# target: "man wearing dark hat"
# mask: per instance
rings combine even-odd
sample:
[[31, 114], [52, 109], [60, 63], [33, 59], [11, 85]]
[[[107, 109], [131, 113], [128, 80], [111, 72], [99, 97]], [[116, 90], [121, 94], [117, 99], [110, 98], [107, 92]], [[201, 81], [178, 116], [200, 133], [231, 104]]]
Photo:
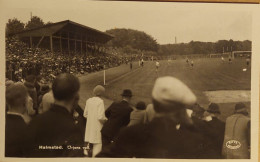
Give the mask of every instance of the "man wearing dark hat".
[[107, 121], [104, 125], [101, 131], [102, 135], [102, 142], [103, 148], [104, 148], [112, 142], [117, 135], [120, 129], [123, 127], [127, 126], [130, 120], [130, 113], [131, 113], [133, 109], [130, 107], [129, 103], [132, 97], [132, 94], [131, 90], [127, 89], [125, 89], [121, 95], [122, 97], [122, 101], [120, 102], [116, 102], [112, 103], [110, 107], [105, 111], [105, 114], [108, 120]]
[[244, 103], [239, 103], [235, 105], [235, 110], [233, 115], [229, 116], [226, 120], [225, 138], [224, 138], [222, 154], [223, 154], [224, 158], [231, 159], [249, 159], [250, 157], [250, 153], [249, 149], [250, 145], [250, 119], [248, 116], [248, 112]]
[[102, 151], [97, 157], [117, 157], [155, 158], [187, 159], [212, 158], [213, 155], [205, 142], [204, 136], [193, 128], [193, 124], [191, 119], [188, 115], [186, 107], [196, 103], [196, 98], [192, 91], [183, 83], [174, 77], [167, 76], [165, 77], [161, 77], [156, 80], [152, 93], [153, 106], [156, 113], [152, 121], [145, 124], [139, 124], [128, 127], [122, 129], [112, 145]]
[[213, 142], [212, 149], [213, 149], [217, 152], [218, 156], [218, 158], [221, 158], [222, 144], [223, 144], [225, 127], [225, 123], [220, 120], [219, 117], [221, 114], [218, 104], [214, 103], [210, 103], [208, 107], [208, 108], [204, 114], [205, 117], [204, 118], [202, 123], [197, 123], [197, 128], [199, 128], [199, 130]]
[[83, 146], [84, 142], [83, 133], [78, 126], [79, 122], [73, 114], [75, 113], [74, 109], [78, 103], [79, 97], [78, 91], [79, 93], [80, 84], [78, 78], [71, 74], [61, 74], [54, 79], [52, 86], [52, 90], [54, 98], [54, 103], [48, 111], [34, 118], [29, 125], [28, 139], [29, 145], [26, 149], [29, 157], [75, 157], [83, 156], [83, 150], [78, 148]]

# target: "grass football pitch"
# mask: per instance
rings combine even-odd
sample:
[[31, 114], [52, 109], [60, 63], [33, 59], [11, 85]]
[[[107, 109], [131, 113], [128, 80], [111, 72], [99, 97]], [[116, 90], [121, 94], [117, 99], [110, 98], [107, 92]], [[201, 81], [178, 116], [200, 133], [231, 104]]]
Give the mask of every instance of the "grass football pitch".
[[[131, 102], [134, 106], [139, 101], [143, 101], [147, 104], [151, 103], [151, 92], [156, 78], [163, 76], [172, 76], [178, 78], [190, 87], [197, 97], [199, 104], [205, 108], [206, 108], [211, 101], [209, 99], [205, 94], [206, 91], [218, 91], [223, 90], [227, 93], [230, 91], [236, 92], [238, 90], [242, 90], [250, 93], [251, 81], [251, 68], [246, 66], [246, 62], [245, 59], [239, 58], [233, 60], [231, 64], [226, 61], [222, 62], [220, 58], [203, 58], [201, 59], [194, 59], [194, 67], [192, 68], [188, 65], [184, 59], [165, 61], [160, 61], [160, 65], [158, 73], [156, 73], [155, 66], [155, 62], [149, 61], [145, 62], [143, 68], [138, 66], [138, 62], [133, 62], [133, 69], [130, 71], [130, 65], [125, 64], [118, 67], [110, 68], [105, 71], [106, 77], [106, 93], [105, 106], [108, 107], [112, 101], [120, 100], [120, 95], [124, 89], [131, 89], [134, 95]], [[80, 105], [84, 110], [86, 99], [93, 96], [92, 91], [97, 84], [103, 85], [104, 81], [103, 77], [104, 75], [104, 71], [100, 71], [98, 72], [80, 76], [81, 87], [80, 92]], [[221, 119], [224, 120], [233, 113], [235, 104], [241, 100], [239, 98], [234, 101], [234, 99], [229, 102], [218, 103], [221, 110]], [[250, 112], [250, 100], [245, 102]], [[246, 72], [242, 70], [246, 68]]]

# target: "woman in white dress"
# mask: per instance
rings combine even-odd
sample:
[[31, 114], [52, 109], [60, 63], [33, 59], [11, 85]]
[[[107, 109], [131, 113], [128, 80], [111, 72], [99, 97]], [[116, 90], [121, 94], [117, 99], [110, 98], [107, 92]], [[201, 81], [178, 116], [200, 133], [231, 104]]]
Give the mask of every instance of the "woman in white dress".
[[87, 142], [94, 145], [93, 146], [92, 157], [94, 157], [101, 151], [102, 147], [101, 130], [103, 126], [104, 122], [108, 119], [105, 117], [105, 113], [104, 102], [102, 98], [103, 97], [105, 92], [105, 88], [103, 86], [99, 85], [94, 88], [93, 93], [95, 96], [91, 98], [89, 98], [86, 102], [86, 104], [84, 112], [84, 117], [87, 118], [86, 128], [85, 133], [85, 142]]

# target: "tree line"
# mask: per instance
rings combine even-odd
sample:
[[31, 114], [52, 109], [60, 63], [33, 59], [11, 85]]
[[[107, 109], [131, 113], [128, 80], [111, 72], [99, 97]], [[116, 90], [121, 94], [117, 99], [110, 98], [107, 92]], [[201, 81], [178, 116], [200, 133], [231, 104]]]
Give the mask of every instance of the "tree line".
[[227, 52], [236, 51], [251, 51], [252, 42], [250, 40], [240, 41], [234, 41], [232, 39], [228, 40], [220, 40], [216, 42], [206, 42], [192, 41], [188, 43], [171, 44], [161, 45], [158, 51], [159, 56], [160, 55], [182, 55], [199, 54], [211, 54]]
[[53, 23], [51, 22], [44, 23], [42, 19], [40, 17], [36, 16], [32, 16], [30, 20], [28, 22], [24, 23], [16, 18], [10, 19], [8, 21], [6, 25], [6, 36], [10, 36], [8, 35], [19, 32], [26, 30], [32, 29], [44, 26], [45, 25]]
[[[228, 40], [220, 40], [216, 42], [208, 42], [192, 41], [188, 43], [170, 44], [159, 45], [157, 41], [150, 35], [142, 31], [137, 31], [139, 30], [120, 28], [122, 29], [110, 29], [105, 32], [114, 36], [114, 38], [108, 42], [107, 42], [106, 46], [111, 48], [120, 49], [121, 52], [128, 54], [136, 54], [159, 55], [179, 55], [202, 54], [210, 54], [227, 52], [234, 51], [251, 51], [252, 42], [250, 40], [240, 41], [233, 41], [232, 39]], [[18, 32], [43, 26], [52, 23], [50, 22], [45, 23], [40, 17], [36, 16], [32, 16], [28, 22], [24, 23], [16, 18], [9, 19], [6, 25], [6, 37], [10, 34]]]

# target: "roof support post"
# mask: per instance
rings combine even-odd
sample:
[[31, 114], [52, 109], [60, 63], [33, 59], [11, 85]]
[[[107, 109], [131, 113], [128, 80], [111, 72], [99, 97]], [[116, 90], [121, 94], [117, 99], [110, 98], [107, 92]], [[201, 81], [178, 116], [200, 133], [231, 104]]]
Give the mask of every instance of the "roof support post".
[[53, 39], [51, 34], [50, 39], [50, 48], [52, 55], [53, 53]]
[[74, 51], [76, 55], [76, 39], [74, 42]]
[[81, 36], [81, 56], [82, 54], [82, 34]]
[[62, 44], [61, 35], [59, 39], [60, 47], [60, 51], [62, 55]]
[[32, 36], [30, 36], [30, 48], [32, 48], [33, 47], [32, 42]]
[[69, 31], [67, 34], [68, 36], [68, 40], [67, 38], [68, 42], [68, 47], [69, 61], [69, 74], [70, 72], [70, 44]]

